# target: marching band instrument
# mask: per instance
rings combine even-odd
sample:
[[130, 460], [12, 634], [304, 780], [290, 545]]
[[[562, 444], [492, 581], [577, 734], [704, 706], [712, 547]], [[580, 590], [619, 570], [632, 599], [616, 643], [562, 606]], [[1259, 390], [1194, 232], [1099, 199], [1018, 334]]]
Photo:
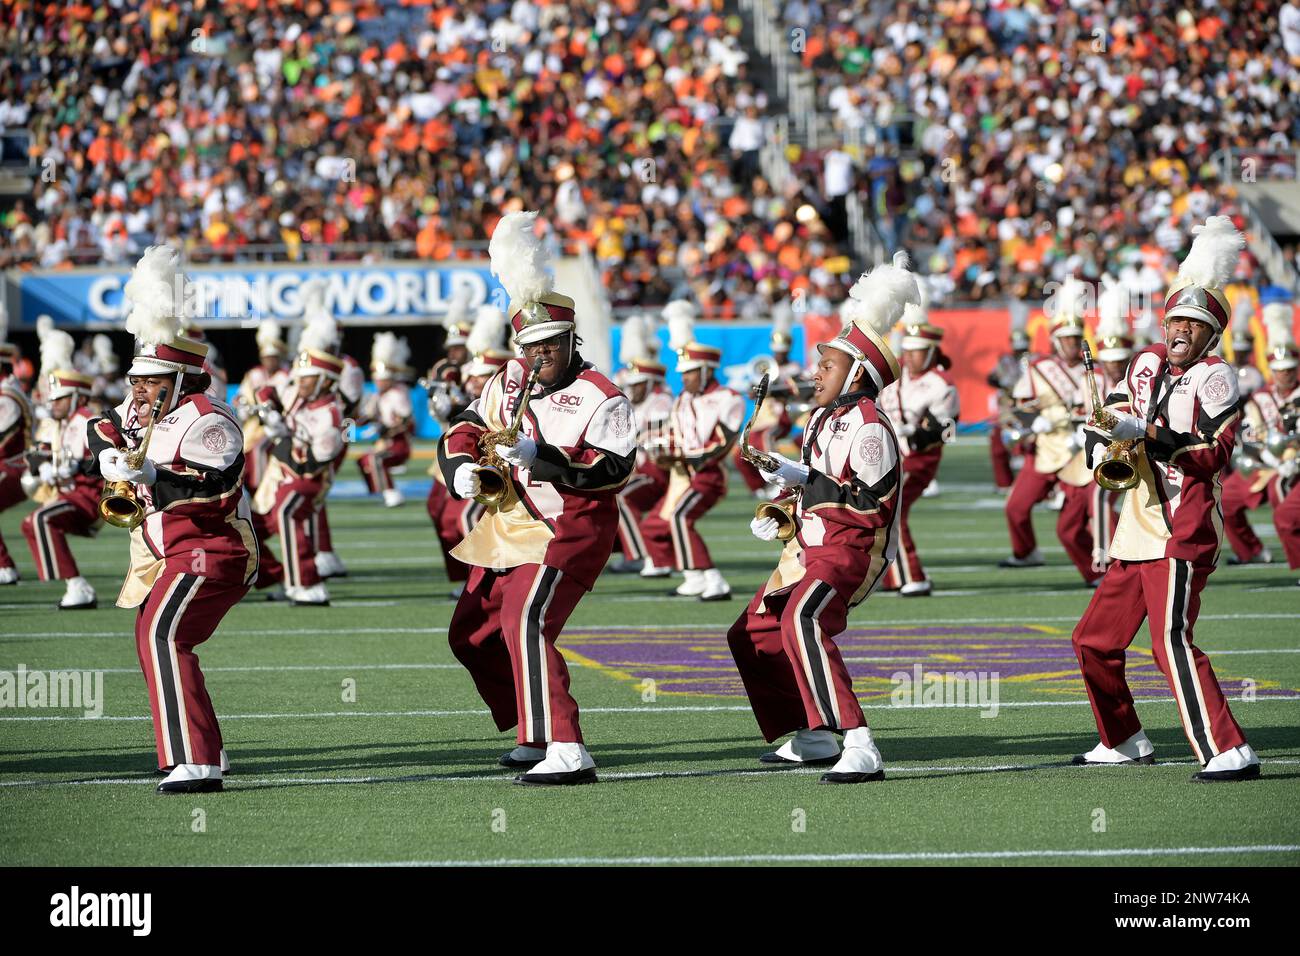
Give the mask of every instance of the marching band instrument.
[[[1138, 476], [1133, 449], [1138, 440], [1128, 439], [1113, 441], [1107, 446], [1106, 455], [1093, 471], [1095, 482], [1108, 491], [1120, 491], [1135, 487], [1138, 483]], [[1093, 422], [1103, 428], [1113, 428], [1117, 421], [1114, 415], [1103, 407], [1097, 388], [1092, 353], [1085, 338], [1081, 343], [1086, 377], [1089, 383]]]
[[[143, 521], [145, 510], [137, 498], [131, 483], [121, 481], [106, 483], [99, 505], [99, 514], [105, 522], [114, 526], [132, 530]], [[151, 409], [150, 421], [139, 447], [126, 455], [125, 464], [130, 469], [138, 469], [144, 462], [155, 424], [160, 416], [168, 394], [167, 387], [162, 387]]]
[[[765, 373], [754, 388], [754, 409], [742, 432], [740, 440], [740, 451], [742, 458], [763, 471], [776, 472], [781, 464], [773, 457], [752, 447], [749, 443], [749, 434], [767, 396], [770, 376]], [[756, 506], [755, 519], [771, 518], [778, 524], [777, 540], [788, 541], [795, 536], [797, 530], [793, 500], [787, 504], [774, 501], [765, 501]]]
[[495, 451], [495, 445], [513, 445], [517, 443], [520, 425], [529, 403], [532, 391], [539, 377], [540, 366], [532, 367], [510, 425], [503, 429], [486, 433], [479, 438], [479, 449], [485, 453], [479, 462], [480, 493], [474, 497], [478, 503], [497, 508], [506, 501], [511, 489], [509, 465]]

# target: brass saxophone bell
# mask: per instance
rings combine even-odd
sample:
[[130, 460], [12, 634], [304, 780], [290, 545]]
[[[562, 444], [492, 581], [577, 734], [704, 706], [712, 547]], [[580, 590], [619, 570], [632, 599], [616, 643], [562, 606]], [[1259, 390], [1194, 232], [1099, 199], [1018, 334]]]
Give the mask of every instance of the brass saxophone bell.
[[144, 508], [133, 494], [129, 484], [125, 482], [114, 482], [106, 485], [104, 494], [99, 503], [98, 510], [101, 518], [107, 523], [116, 527], [132, 530], [142, 522], [145, 514]]
[[762, 519], [769, 518], [777, 522], [778, 528], [776, 538], [784, 542], [792, 539], [797, 531], [797, 523], [794, 517], [792, 504], [779, 504], [775, 502], [761, 502], [755, 509], [755, 519]]
[[480, 485], [479, 494], [475, 496], [475, 501], [486, 506], [499, 507], [505, 502], [509, 492], [510, 484], [509, 478], [500, 468], [490, 465], [480, 466], [477, 472]]
[[1123, 491], [1135, 487], [1139, 482], [1137, 470], [1132, 460], [1129, 448], [1108, 452], [1108, 457], [1098, 464], [1094, 470], [1094, 478], [1098, 485], [1109, 491]]

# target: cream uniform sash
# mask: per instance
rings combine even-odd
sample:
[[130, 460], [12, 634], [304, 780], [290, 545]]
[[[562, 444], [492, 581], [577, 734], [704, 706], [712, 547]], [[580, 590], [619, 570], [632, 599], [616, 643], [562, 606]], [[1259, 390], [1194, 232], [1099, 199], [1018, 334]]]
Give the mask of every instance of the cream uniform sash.
[[[527, 564], [542, 564], [554, 534], [546, 522], [534, 517], [518, 498], [512, 481], [505, 502], [499, 507], [489, 506], [465, 538], [451, 551], [451, 555], [465, 564], [499, 570], [503, 570]], [[504, 393], [506, 375], [498, 373], [487, 385], [480, 400], [481, 417], [490, 432], [505, 430], [508, 423], [502, 412], [506, 404]]]

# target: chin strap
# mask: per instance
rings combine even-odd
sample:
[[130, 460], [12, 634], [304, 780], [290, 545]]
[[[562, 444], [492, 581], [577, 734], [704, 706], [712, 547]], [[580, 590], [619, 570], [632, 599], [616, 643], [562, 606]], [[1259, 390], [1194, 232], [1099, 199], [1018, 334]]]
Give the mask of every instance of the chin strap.
[[854, 358], [837, 397], [841, 397], [847, 394], [851, 391], [853, 383], [856, 379], [860, 371], [864, 369], [864, 364], [859, 360]]

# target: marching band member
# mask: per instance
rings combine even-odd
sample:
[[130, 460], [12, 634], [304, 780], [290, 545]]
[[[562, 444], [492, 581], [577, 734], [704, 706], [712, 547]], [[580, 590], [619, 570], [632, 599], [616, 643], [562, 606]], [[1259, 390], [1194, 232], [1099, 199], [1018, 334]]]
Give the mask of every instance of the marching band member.
[[[444, 356], [436, 361], [428, 371], [426, 377], [429, 382], [443, 382], [448, 385], [454, 399], [461, 383], [460, 368], [472, 360], [473, 353], [468, 340], [478, 320], [478, 314], [471, 320], [470, 307], [471, 293], [467, 287], [461, 286], [456, 290], [448, 307], [448, 313], [444, 320], [446, 332], [443, 345]], [[485, 305], [479, 309], [491, 309], [496, 312], [501, 312], [495, 306]], [[453, 410], [453, 416], [463, 409], [464, 402], [458, 402], [463, 408]]]
[[[787, 383], [788, 377], [801, 372], [796, 363], [789, 362], [789, 354], [792, 342], [791, 327], [794, 315], [784, 309], [773, 314], [774, 328], [769, 342], [772, 355], [772, 367], [760, 370], [770, 374], [771, 380], [768, 397], [758, 419], [752, 424], [749, 441], [752, 447], [760, 451], [774, 451], [778, 443], [792, 432], [793, 422], [787, 400], [792, 392]], [[733, 456], [733, 461], [740, 475], [751, 491], [764, 499], [774, 497], [755, 466], [744, 458], [737, 447]]]
[[283, 564], [263, 548], [258, 586], [283, 581], [285, 597], [295, 606], [326, 606], [330, 598], [317, 565], [316, 539], [313, 530], [313, 519], [322, 506], [334, 473], [346, 455], [345, 428], [341, 406], [334, 392], [344, 369], [341, 358], [312, 346], [312, 334], [308, 329], [299, 344], [308, 346], [295, 359], [291, 373], [292, 403], [282, 415], [273, 409], [262, 416], [270, 447], [271, 462], [252, 504], [259, 543], [278, 533], [283, 553]]
[[1238, 301], [1233, 313], [1232, 328], [1232, 363], [1238, 378], [1239, 392], [1243, 397], [1250, 397], [1266, 385], [1264, 377], [1255, 363], [1254, 338], [1251, 329], [1251, 322], [1254, 312], [1253, 302], [1249, 295], [1243, 295]]
[[1240, 417], [1236, 377], [1230, 365], [1209, 354], [1230, 317], [1222, 287], [1231, 277], [1244, 242], [1228, 217], [1211, 217], [1198, 233], [1166, 299], [1163, 344], [1150, 345], [1133, 358], [1126, 377], [1105, 403], [1111, 420], [1086, 426], [1089, 461], [1097, 461], [1111, 441], [1129, 441], [1140, 483], [1126, 493], [1110, 553], [1111, 563], [1073, 634], [1073, 643], [1102, 740], [1095, 749], [1074, 759], [1076, 763], [1153, 763], [1155, 750], [1142, 729], [1125, 675], [1125, 652], [1145, 618], [1148, 622], [1155, 661], [1168, 681], [1192, 749], [1203, 769], [1192, 778], [1199, 781], [1240, 780], [1259, 775], [1259, 761], [1230, 711], [1207, 655], [1192, 643], [1201, 592], [1214, 569], [1221, 540], [1218, 479], [1231, 454]]
[[[242, 484], [242, 432], [230, 407], [204, 396], [211, 380], [203, 369], [207, 346], [182, 336], [183, 280], [175, 251], [163, 245], [147, 249], [123, 291], [131, 307], [126, 329], [135, 335], [139, 350], [128, 372], [132, 392], [124, 403], [87, 426], [94, 467], [105, 481], [128, 483], [144, 514], [141, 522], [130, 533], [131, 566], [116, 604], [138, 608], [134, 636], [149, 695], [160, 769], [170, 772], [157, 789], [161, 793], [208, 792], [222, 789], [222, 736], [194, 649], [212, 635], [227, 611], [245, 595], [258, 569], [258, 548]], [[145, 455], [137, 467], [132, 465], [131, 452]], [[154, 422], [151, 408], [160, 403], [160, 417]], [[150, 426], [148, 446], [141, 447]]]
[[[21, 480], [25, 463], [24, 456], [28, 447], [34, 415], [32, 406], [14, 373], [14, 366], [20, 356], [17, 347], [5, 341], [7, 318], [0, 303], [0, 513], [25, 500], [26, 496]], [[19, 579], [18, 571], [0, 534], [0, 585], [15, 585]]]
[[366, 418], [377, 423], [380, 433], [372, 451], [360, 456], [358, 463], [370, 492], [381, 492], [384, 505], [389, 508], [400, 506], [404, 500], [402, 493], [392, 482], [392, 470], [405, 464], [411, 453], [411, 437], [414, 431], [412, 405], [406, 380], [411, 370], [408, 365], [410, 349], [405, 338], [399, 338], [390, 332], [376, 333], [372, 350], [371, 366], [376, 392], [368, 404]]
[[1037, 545], [1031, 518], [1032, 506], [1045, 499], [1059, 482], [1065, 499], [1057, 520], [1057, 536], [1087, 584], [1094, 587], [1101, 574], [1093, 567], [1093, 551], [1088, 516], [1092, 477], [1082, 454], [1082, 443], [1076, 434], [1087, 389], [1082, 353], [1085, 289], [1071, 277], [1056, 291], [1052, 322], [1053, 354], [1032, 360], [1013, 393], [1020, 406], [1037, 412], [1031, 426], [1035, 439], [1034, 458], [1020, 470], [1006, 504], [1006, 516], [1012, 542], [1012, 555], [999, 562], [1000, 568], [1038, 567], [1045, 563]]
[[[430, 387], [430, 411], [445, 433], [452, 421], [468, 407], [467, 403], [479, 399], [488, 380], [505, 366], [514, 354], [501, 346], [510, 324], [504, 313], [493, 306], [485, 305], [477, 313], [474, 327], [462, 347], [472, 358], [456, 370], [454, 391], [449, 387], [452, 381], [443, 374]], [[450, 595], [458, 599], [469, 576], [469, 568], [451, 553], [469, 532], [484, 512], [484, 505], [472, 499], [457, 499], [450, 494], [442, 479], [441, 469], [436, 459], [429, 472], [433, 479], [426, 505], [442, 550], [448, 581], [456, 585]]]
[[[499, 730], [517, 727], [517, 747], [499, 760], [505, 766], [532, 768], [515, 780], [528, 786], [595, 783], [595, 762], [585, 748], [565, 660], [555, 644], [568, 618], [605, 566], [618, 528], [615, 497], [633, 470], [636, 435], [629, 401], [610, 381], [577, 353], [573, 299], [555, 292], [541, 241], [534, 232], [537, 212], [508, 213], [498, 223], [488, 246], [492, 267], [510, 297], [511, 324], [525, 360], [513, 359], [489, 381], [483, 393], [440, 439], [437, 453], [446, 486], [457, 499], [477, 498], [486, 484], [479, 442], [489, 444], [503, 462], [504, 498], [486, 512], [452, 554], [473, 567], [448, 628], [451, 649], [470, 673]], [[533, 368], [538, 374], [535, 390], [524, 396]]]
[[944, 330], [929, 323], [924, 305], [908, 305], [903, 316], [905, 331], [901, 346], [903, 361], [901, 375], [879, 393], [877, 405], [893, 425], [902, 449], [902, 485], [897, 509], [899, 514], [899, 534], [897, 555], [886, 576], [884, 588], [899, 590], [903, 596], [925, 596], [931, 594], [932, 584], [922, 565], [909, 529], [909, 511], [937, 474], [945, 442], [952, 439], [960, 409], [957, 387], [946, 371], [952, 364], [940, 347]]
[[1013, 449], [1005, 436], [1003, 426], [1010, 423], [1016, 403], [1013, 394], [1016, 385], [1027, 372], [1030, 342], [1028, 335], [1024, 328], [1028, 313], [1022, 308], [1012, 311], [1011, 352], [1000, 356], [997, 364], [986, 380], [989, 386], [997, 390], [998, 418], [994, 427], [990, 429], [990, 450], [995, 486], [999, 493], [1008, 493], [1014, 482], [1013, 451], [1024, 461], [1028, 460], [1026, 449], [1018, 446]]
[[1290, 569], [1300, 568], [1300, 466], [1300, 379], [1296, 371], [1300, 354], [1292, 335], [1294, 311], [1291, 301], [1269, 303], [1264, 310], [1269, 342], [1268, 362], [1272, 377], [1272, 386], [1258, 391], [1247, 408], [1253, 435], [1265, 445], [1264, 456], [1275, 469], [1277, 475], [1268, 485], [1269, 499], [1273, 507], [1274, 524]]
[[[1127, 322], [1128, 294], [1123, 285], [1104, 274], [1101, 281], [1102, 290], [1098, 297], [1097, 356], [1102, 380], [1098, 394], [1108, 395], [1123, 381], [1133, 354], [1135, 342]], [[1088, 509], [1089, 527], [1093, 550], [1093, 568], [1103, 573], [1109, 562], [1108, 553], [1116, 524], [1122, 492], [1108, 490], [1091, 480], [1086, 486], [1091, 496]]]
[[241, 381], [234, 404], [244, 432], [246, 466], [245, 482], [251, 493], [255, 492], [261, 476], [265, 470], [269, 448], [271, 444], [257, 415], [258, 396], [262, 389], [269, 386], [281, 392], [288, 383], [289, 375], [284, 360], [286, 347], [280, 336], [279, 324], [273, 319], [265, 319], [259, 325], [255, 335], [260, 363], [248, 369]]
[[625, 364], [622, 375], [622, 387], [632, 404], [637, 433], [637, 463], [634, 473], [617, 497], [619, 519], [618, 532], [623, 558], [609, 568], [612, 573], [640, 573], [648, 578], [671, 574], [671, 567], [658, 567], [650, 560], [640, 528], [643, 516], [662, 501], [668, 486], [668, 474], [659, 463], [656, 452], [668, 435], [673, 401], [672, 394], [664, 384], [667, 368], [655, 358], [660, 341], [650, 334], [645, 316], [634, 315], [625, 320], [620, 345], [620, 357]]
[[[874, 398], [899, 377], [899, 366], [885, 339], [907, 305], [919, 304], [919, 289], [902, 253], [894, 265], [882, 265], [857, 281], [841, 314], [847, 321], [838, 338], [818, 346], [822, 356], [815, 372], [814, 411], [805, 431], [800, 462], [776, 456], [779, 470], [766, 476], [796, 493], [792, 497], [797, 533], [787, 544], [773, 573], [728, 632], [728, 641], [764, 739], [770, 742], [793, 732], [793, 738], [760, 759], [767, 763], [835, 763], [820, 781], [833, 784], [860, 783], [884, 778], [883, 762], [853, 688], [852, 679], [834, 639], [845, 628], [848, 612], [875, 591], [896, 555], [899, 521], [900, 449], [889, 420], [878, 410]], [[750, 527], [760, 540], [772, 540], [779, 531], [774, 517], [756, 517]], [[843, 753], [834, 737], [844, 735]]]
[[743, 423], [745, 406], [743, 396], [718, 382], [714, 375], [721, 362], [722, 350], [694, 341], [694, 313], [690, 304], [680, 299], [664, 308], [670, 327], [670, 345], [677, 353], [677, 369], [682, 374], [683, 391], [674, 402], [670, 424], [676, 448], [662, 507], [643, 518], [641, 529], [649, 561], [656, 569], [670, 565], [682, 571], [685, 581], [673, 592], [679, 596], [696, 597], [703, 601], [730, 600], [731, 589], [713, 562], [705, 542], [696, 529], [697, 522], [727, 494], [727, 479], [723, 465]]
[[99, 503], [104, 482], [92, 473], [86, 427], [94, 415], [88, 404], [94, 382], [91, 376], [74, 370], [72, 337], [65, 332], [55, 332], [42, 343], [42, 368], [47, 372], [45, 394], [49, 403], [50, 421], [57, 424], [49, 455], [33, 467], [30, 482], [52, 489], [52, 496], [24, 518], [22, 527], [41, 581], [66, 580], [65, 593], [57, 606], [61, 609], [93, 609], [97, 604], [95, 591], [79, 570], [66, 538], [69, 533], [89, 537], [97, 532], [100, 524]]
[[96, 409], [101, 411], [120, 404], [126, 396], [126, 384], [120, 369], [120, 364], [110, 337], [100, 332], [94, 336], [92, 342], [92, 360], [88, 371], [93, 377], [92, 404]]

